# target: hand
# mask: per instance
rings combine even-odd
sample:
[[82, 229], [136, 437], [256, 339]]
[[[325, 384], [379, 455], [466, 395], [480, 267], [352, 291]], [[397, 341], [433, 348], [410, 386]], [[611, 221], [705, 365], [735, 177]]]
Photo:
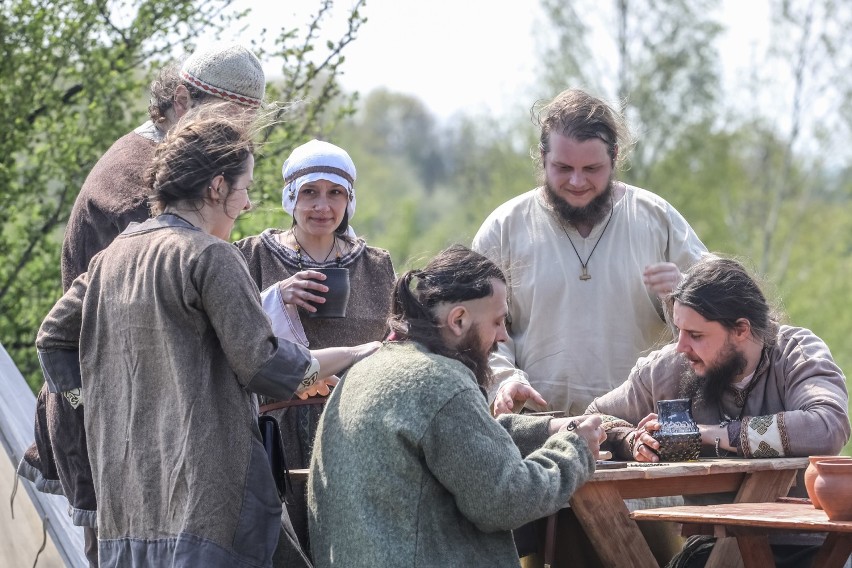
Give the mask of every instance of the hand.
[[602, 421], [600, 415], [588, 415], [579, 422], [575, 420], [564, 425], [562, 430], [571, 430], [585, 440], [595, 460], [599, 459], [600, 451], [600, 446], [606, 439], [606, 433], [601, 426]]
[[311, 270], [305, 270], [296, 273], [291, 277], [279, 282], [279, 288], [282, 300], [285, 304], [290, 304], [299, 306], [310, 312], [315, 312], [316, 308], [311, 302], [322, 304], [325, 303], [325, 298], [311, 293], [312, 290], [324, 293], [328, 291], [328, 287], [315, 280], [326, 280], [325, 274]]
[[655, 413], [651, 413], [640, 421], [637, 429], [635, 432], [632, 445], [633, 451], [633, 457], [636, 461], [654, 463], [659, 461], [659, 457], [658, 453], [660, 444], [649, 432], [660, 430], [661, 426]]
[[325, 378], [317, 379], [305, 387], [304, 383], [296, 390], [296, 396], [303, 400], [313, 396], [328, 396], [330, 393], [330, 387], [336, 386], [339, 382], [339, 377], [332, 375]]
[[358, 345], [352, 347], [352, 359], [350, 366], [376, 352], [382, 345], [382, 341], [375, 341]]
[[494, 401], [493, 410], [494, 416], [513, 412], [515, 406], [515, 402], [523, 403], [530, 399], [534, 402], [544, 407], [548, 404], [537, 391], [527, 384], [516, 381], [510, 381], [502, 386], [498, 391]]
[[678, 268], [674, 263], [666, 262], [647, 265], [643, 273], [643, 282], [648, 290], [662, 297], [671, 292], [677, 285], [680, 281], [682, 276]]

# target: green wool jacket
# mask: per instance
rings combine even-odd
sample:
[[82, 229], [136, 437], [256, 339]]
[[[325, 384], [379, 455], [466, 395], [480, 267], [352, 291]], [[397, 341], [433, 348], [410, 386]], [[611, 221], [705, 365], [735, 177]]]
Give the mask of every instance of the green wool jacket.
[[444, 567], [457, 566], [518, 567], [519, 561], [510, 531], [537, 518], [552, 514], [566, 504], [572, 493], [594, 473], [595, 461], [585, 442], [570, 431], [548, 436], [549, 418], [511, 415], [494, 420], [471, 371], [458, 361], [433, 354], [414, 342], [386, 343], [378, 352], [355, 365], [330, 397], [319, 425], [312, 458], [309, 491], [309, 525], [315, 566], [373, 567], [378, 566]]

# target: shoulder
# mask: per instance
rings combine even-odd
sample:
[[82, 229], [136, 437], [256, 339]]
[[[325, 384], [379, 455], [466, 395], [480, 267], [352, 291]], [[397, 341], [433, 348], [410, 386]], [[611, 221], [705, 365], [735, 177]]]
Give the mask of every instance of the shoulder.
[[648, 190], [627, 184], [623, 184], [625, 188], [625, 200], [637, 209], [668, 214], [672, 212], [678, 213], [673, 206], [664, 198]]
[[280, 232], [273, 229], [266, 229], [261, 234], [249, 236], [238, 240], [233, 243], [236, 248], [245, 253], [264, 248], [267, 245], [263, 244], [270, 238], [274, 238], [276, 233]]
[[424, 346], [412, 341], [401, 341], [399, 342], [388, 342], [374, 355], [364, 360], [364, 362], [372, 362], [380, 367], [394, 369], [395, 380], [405, 384], [407, 389], [432, 391], [439, 390], [450, 398], [462, 390], [478, 390], [472, 371], [459, 361], [430, 352]]
[[366, 246], [361, 257], [365, 263], [377, 269], [384, 270], [393, 275], [394, 271], [390, 252], [381, 248], [370, 246]]
[[776, 359], [784, 358], [788, 364], [793, 364], [815, 360], [833, 359], [828, 346], [823, 340], [810, 330], [806, 328], [784, 325], [780, 325], [778, 331], [775, 345], [771, 349]]
[[676, 344], [669, 344], [664, 347], [639, 358], [630, 373], [630, 379], [649, 381], [664, 381], [670, 379], [678, 379], [680, 375], [686, 368], [685, 362], [676, 349]]
[[505, 202], [492, 211], [483, 223], [483, 226], [496, 224], [516, 216], [525, 212], [535, 205], [536, 201], [536, 197], [539, 192], [539, 188], [536, 188], [515, 197]]
[[538, 202], [538, 195], [541, 188], [536, 188], [513, 198], [499, 206], [486, 217], [473, 239], [472, 248], [481, 253], [487, 253], [487, 250], [499, 245], [502, 238], [512, 231], [514, 226], [519, 224], [525, 227], [529, 225], [530, 217], [541, 206]]

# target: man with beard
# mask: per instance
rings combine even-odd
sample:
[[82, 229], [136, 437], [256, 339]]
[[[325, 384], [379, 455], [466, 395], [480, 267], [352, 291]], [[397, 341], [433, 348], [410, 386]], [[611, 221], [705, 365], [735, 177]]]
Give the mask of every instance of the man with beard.
[[354, 365], [329, 398], [318, 428], [309, 477], [309, 525], [315, 565], [319, 568], [336, 565], [351, 567], [384, 566], [520, 566], [510, 530], [536, 518], [551, 514], [565, 505], [573, 492], [593, 474], [603, 432], [599, 416], [570, 419], [509, 415], [493, 420], [483, 390], [492, 379], [487, 356], [506, 338], [506, 282], [499, 268], [486, 258], [458, 244], [440, 253], [422, 270], [408, 271], [395, 282], [390, 323], [394, 338], [373, 355]]
[[[691, 398], [693, 415], [701, 433], [702, 455], [765, 458], [837, 454], [850, 438], [847, 389], [844, 375], [835, 363], [826, 344], [810, 330], [779, 324], [759, 287], [741, 264], [731, 259], [707, 258], [694, 265], [666, 300], [666, 312], [677, 331], [677, 341], [638, 361], [624, 384], [592, 402], [586, 413], [603, 414], [608, 446], [617, 458], [657, 463], [659, 444], [648, 432], [659, 429], [655, 407], [657, 400]], [[778, 566], [808, 566], [818, 540], [785, 536], [784, 541], [771, 544]], [[681, 553], [668, 565], [698, 566], [711, 553], [713, 537], [690, 537]], [[806, 496], [801, 474], [790, 495], [802, 497]], [[688, 504], [707, 503], [707, 499], [684, 496]]]
[[752, 458], [800, 456], [838, 453], [851, 436], [845, 377], [834, 361], [826, 344], [810, 330], [778, 324], [761, 290], [742, 265], [731, 259], [711, 258], [696, 263], [666, 300], [666, 311], [677, 331], [677, 341], [639, 360], [625, 383], [593, 402], [586, 412], [612, 416], [604, 419], [615, 456], [649, 462], [659, 461], [656, 451], [660, 444], [648, 433], [660, 428], [654, 411], [656, 400], [691, 398], [693, 416], [700, 428], [703, 456], [736, 455]]
[[503, 268], [509, 280], [509, 338], [490, 359], [498, 382], [493, 407], [495, 414], [521, 410], [517, 404], [581, 414], [592, 400], [619, 385], [639, 356], [646, 353], [668, 335], [659, 296], [670, 291], [679, 280], [682, 272], [707, 251], [684, 218], [665, 200], [650, 192], [615, 180], [615, 173], [626, 157], [629, 138], [623, 119], [604, 102], [579, 90], [566, 90], [537, 113], [540, 131], [539, 152], [543, 174], [542, 186], [513, 199], [497, 208], [485, 221], [473, 240], [473, 247]]

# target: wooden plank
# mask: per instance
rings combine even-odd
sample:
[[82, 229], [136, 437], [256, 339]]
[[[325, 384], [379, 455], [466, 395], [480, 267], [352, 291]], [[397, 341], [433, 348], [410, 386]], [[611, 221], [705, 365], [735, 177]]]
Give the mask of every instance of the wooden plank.
[[764, 471], [776, 471], [805, 469], [808, 465], [808, 460], [805, 456], [794, 458], [744, 459], [718, 458], [701, 458], [693, 462], [660, 463], [652, 464], [636, 462], [627, 462], [628, 468], [616, 470], [601, 470], [595, 474], [591, 482], [633, 479], [645, 479], [666, 478], [682, 476], [733, 473], [744, 473]]
[[586, 483], [575, 492], [570, 502], [580, 523], [605, 566], [616, 566], [628, 568], [660, 568], [657, 563], [636, 523], [632, 521], [621, 496], [612, 484], [596, 483]]
[[705, 525], [709, 524], [736, 527], [784, 530], [790, 532], [839, 532], [852, 534], [852, 521], [830, 521], [824, 511], [815, 509], [812, 505], [795, 503], [774, 502], [770, 503], [742, 503], [696, 506], [682, 506], [640, 510], [631, 513], [631, 517], [638, 520], [653, 520]]
[[742, 471], [710, 475], [706, 474], [654, 479], [645, 478], [641, 479], [628, 479], [616, 481], [600, 481], [596, 483], [614, 487], [621, 495], [625, 499], [679, 495], [691, 495], [713, 493], [733, 493], [738, 491], [746, 475]]

